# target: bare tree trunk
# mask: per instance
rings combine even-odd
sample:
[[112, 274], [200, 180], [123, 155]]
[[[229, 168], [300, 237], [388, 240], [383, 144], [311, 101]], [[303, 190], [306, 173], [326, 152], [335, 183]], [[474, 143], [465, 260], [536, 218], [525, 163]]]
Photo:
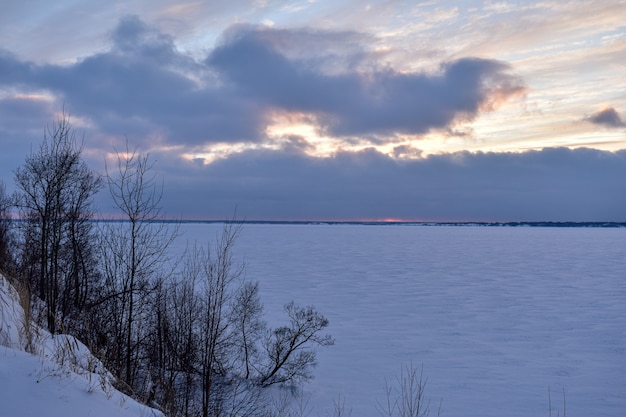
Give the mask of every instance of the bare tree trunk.
[[127, 149], [123, 155], [118, 153], [115, 173], [107, 171], [108, 185], [114, 204], [124, 217], [125, 222], [108, 225], [104, 233], [108, 235], [104, 240], [106, 262], [113, 264], [109, 269], [107, 296], [113, 304], [117, 305], [115, 314], [121, 315], [112, 320], [120, 324], [116, 335], [120, 367], [115, 371], [130, 387], [137, 388], [138, 359], [140, 355], [150, 356], [148, 350], [154, 348], [145, 344], [148, 339], [144, 326], [155, 322], [145, 318], [153, 316], [154, 312], [149, 308], [154, 304], [159, 276], [163, 271], [168, 260], [167, 252], [170, 245], [177, 236], [177, 226], [171, 228], [162, 221], [165, 219], [161, 212], [160, 202], [162, 195], [162, 188], [157, 184], [148, 155], [143, 155]]

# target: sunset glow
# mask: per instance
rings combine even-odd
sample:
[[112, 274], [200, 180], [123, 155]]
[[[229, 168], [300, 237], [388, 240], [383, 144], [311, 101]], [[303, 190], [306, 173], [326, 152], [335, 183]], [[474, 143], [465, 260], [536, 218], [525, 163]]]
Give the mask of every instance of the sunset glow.
[[[127, 145], [150, 154], [176, 194], [170, 209], [192, 218], [200, 215], [193, 207], [217, 204], [211, 217], [228, 217], [234, 206], [249, 208], [251, 217], [336, 218], [543, 218], [624, 218], [623, 201], [601, 196], [576, 200], [567, 190], [581, 186], [574, 165], [607, 186], [587, 183], [591, 193], [604, 189], [608, 196], [626, 196], [625, 187], [614, 180], [622, 175], [626, 146], [625, 1], [457, 1], [423, 2], [375, 1], [364, 4], [352, 1], [240, 2], [183, 2], [134, 0], [109, 4], [87, 0], [78, 4], [63, 1], [37, 8], [36, 17], [25, 3], [14, 2], [0, 9], [0, 142], [4, 146], [0, 162], [3, 178], [10, 177], [24, 155], [41, 139], [42, 129], [65, 113], [84, 139], [84, 152], [98, 172], [104, 170], [104, 160]], [[512, 181], [534, 190], [530, 199], [543, 208], [535, 213], [500, 208], [500, 204], [512, 204], [521, 196], [504, 184]], [[537, 154], [546, 167], [555, 167], [552, 158], [563, 152], [556, 177], [536, 177]], [[593, 200], [603, 202], [601, 206], [567, 214]], [[614, 160], [609, 172], [597, 169], [605, 159]], [[465, 172], [454, 172], [460, 159], [465, 161]], [[423, 206], [415, 204], [419, 195], [431, 200]], [[552, 197], [543, 187], [567, 194]], [[385, 201], [394, 201], [388, 207], [372, 208]], [[547, 186], [552, 178], [559, 178], [559, 185]], [[457, 200], [469, 193], [468, 201]]]

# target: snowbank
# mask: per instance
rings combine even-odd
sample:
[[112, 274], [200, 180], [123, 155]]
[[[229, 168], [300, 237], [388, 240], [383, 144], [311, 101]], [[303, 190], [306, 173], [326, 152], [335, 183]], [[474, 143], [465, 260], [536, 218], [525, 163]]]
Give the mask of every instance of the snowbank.
[[113, 388], [110, 374], [82, 343], [68, 335], [51, 335], [42, 328], [30, 327], [33, 354], [25, 352], [28, 341], [24, 311], [19, 302], [19, 294], [0, 273], [0, 401], [3, 416], [20, 417], [42, 416], [53, 417], [69, 417], [76, 416], [105, 417], [115, 416], [126, 417], [163, 417], [162, 413], [139, 403]]

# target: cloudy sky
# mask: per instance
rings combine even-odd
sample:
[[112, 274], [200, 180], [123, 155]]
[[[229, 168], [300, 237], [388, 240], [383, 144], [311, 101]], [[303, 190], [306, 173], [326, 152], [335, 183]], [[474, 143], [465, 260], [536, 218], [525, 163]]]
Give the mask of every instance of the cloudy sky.
[[[164, 209], [170, 216], [197, 219], [227, 219], [234, 211], [249, 220], [335, 220], [626, 221], [626, 1], [398, 1], [311, 0], [297, 1], [249, 0], [211, 1], [130, 0], [104, 2], [97, 0], [28, 0], [0, 2], [0, 178], [11, 191], [14, 171], [40, 143], [44, 129], [65, 109], [75, 130], [84, 137], [84, 156], [94, 169], [103, 173], [105, 161], [127, 142], [156, 160], [155, 170], [164, 182]], [[111, 209], [105, 193], [97, 199], [102, 212]]]

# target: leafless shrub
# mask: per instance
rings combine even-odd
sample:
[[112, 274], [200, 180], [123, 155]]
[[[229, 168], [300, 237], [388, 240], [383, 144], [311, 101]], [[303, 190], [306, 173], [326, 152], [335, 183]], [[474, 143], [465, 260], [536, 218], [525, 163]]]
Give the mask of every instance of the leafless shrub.
[[333, 400], [333, 409], [331, 414], [327, 414], [327, 417], [351, 417], [352, 413], [352, 409], [346, 409], [345, 398], [340, 396]]
[[[556, 417], [566, 417], [566, 400], [565, 389], [563, 386], [562, 393], [563, 401], [562, 416], [560, 416], [560, 412], [558, 409], [557, 412]], [[548, 387], [548, 409], [549, 417], [553, 417], [553, 409], [551, 397], [551, 389], [552, 388]]]
[[[400, 375], [396, 377], [396, 385], [392, 387], [386, 379], [385, 383], [386, 403], [377, 405], [377, 411], [381, 417], [428, 417], [430, 414], [430, 400], [425, 397], [425, 389], [427, 380], [423, 375], [423, 365], [419, 370], [411, 364], [409, 365], [402, 365]], [[439, 407], [438, 415], [441, 413]]]

